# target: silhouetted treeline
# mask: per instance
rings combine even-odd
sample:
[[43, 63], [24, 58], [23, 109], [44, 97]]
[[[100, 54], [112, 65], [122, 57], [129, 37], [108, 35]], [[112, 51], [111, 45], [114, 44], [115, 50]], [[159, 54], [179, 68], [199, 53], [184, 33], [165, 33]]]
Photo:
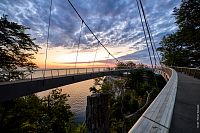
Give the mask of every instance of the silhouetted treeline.
[[165, 64], [169, 66], [178, 66], [195, 67], [199, 67], [200, 65], [200, 13], [200, 1], [198, 0], [182, 0], [182, 2], [179, 8], [174, 8], [173, 14], [176, 20], [176, 23], [178, 27], [177, 31], [171, 34], [164, 36], [161, 42], [160, 41], [161, 47], [157, 50], [161, 51], [162, 57], [163, 55], [162, 62]]

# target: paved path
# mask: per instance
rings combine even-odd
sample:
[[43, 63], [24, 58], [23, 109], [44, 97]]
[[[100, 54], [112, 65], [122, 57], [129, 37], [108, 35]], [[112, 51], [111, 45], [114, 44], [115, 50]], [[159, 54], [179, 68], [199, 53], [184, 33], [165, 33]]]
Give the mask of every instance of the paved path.
[[197, 128], [197, 123], [199, 123], [200, 124], [200, 120], [198, 120], [199, 113], [200, 99], [200, 80], [180, 73], [178, 73], [178, 85], [175, 103], [170, 130], [170, 133], [200, 133], [200, 126], [199, 124], [199, 128]]

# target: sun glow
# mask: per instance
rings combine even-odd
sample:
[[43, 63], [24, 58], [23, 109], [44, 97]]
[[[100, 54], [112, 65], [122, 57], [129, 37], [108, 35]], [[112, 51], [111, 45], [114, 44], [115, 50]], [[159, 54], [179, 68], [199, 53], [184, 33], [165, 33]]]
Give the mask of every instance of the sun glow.
[[[94, 48], [89, 50], [85, 49], [79, 49], [78, 56], [77, 55], [77, 49], [78, 48], [71, 49], [67, 49], [63, 47], [51, 47], [53, 48], [49, 48], [47, 54], [47, 67], [50, 68], [57, 68], [70, 67], [74, 67], [75, 65], [76, 57], [77, 56], [77, 60], [76, 66], [79, 67], [97, 67], [114, 66], [116, 62], [114, 62], [113, 58], [110, 56], [108, 54], [103, 48], [99, 47], [96, 53], [96, 47], [94, 50]], [[116, 48], [112, 47], [108, 48], [112, 52], [115, 57], [118, 57], [131, 53], [135, 52], [128, 49], [128, 45], [127, 47], [124, 47], [120, 46]], [[35, 55], [36, 59], [34, 61], [40, 68], [44, 68], [45, 56], [46, 56], [45, 51], [45, 47], [43, 47], [39, 50], [38, 54]], [[96, 54], [96, 58], [95, 59], [95, 54]], [[92, 62], [96, 61], [95, 62], [95, 63]], [[107, 60], [108, 58], [108, 62]]]

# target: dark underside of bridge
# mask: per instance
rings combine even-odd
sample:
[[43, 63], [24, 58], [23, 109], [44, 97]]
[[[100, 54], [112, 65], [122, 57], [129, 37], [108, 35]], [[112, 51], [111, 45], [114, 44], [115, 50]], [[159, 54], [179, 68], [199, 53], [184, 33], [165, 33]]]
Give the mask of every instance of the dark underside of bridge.
[[71, 75], [66, 75], [54, 77], [42, 78], [38, 78], [31, 80], [23, 80], [11, 82], [0, 83], [0, 101], [5, 101], [13, 99], [18, 97], [27, 95], [43, 91], [59, 87], [70, 84], [75, 83], [82, 81], [99, 77], [108, 76], [117, 76], [121, 75], [125, 72], [132, 71], [132, 69], [130, 70], [121, 70], [105, 71], [99, 72], [87, 73]]
[[200, 133], [200, 128], [197, 127], [198, 122], [200, 122], [198, 119], [197, 115], [199, 115], [199, 110], [197, 109], [200, 103], [200, 80], [183, 74], [182, 73], [178, 73], [178, 85], [175, 103], [170, 130], [170, 133]]

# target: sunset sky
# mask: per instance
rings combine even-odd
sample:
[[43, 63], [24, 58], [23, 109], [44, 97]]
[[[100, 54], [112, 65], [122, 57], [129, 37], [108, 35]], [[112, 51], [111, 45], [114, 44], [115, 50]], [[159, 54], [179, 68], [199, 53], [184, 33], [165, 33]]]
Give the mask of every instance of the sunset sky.
[[[135, 0], [71, 0], [71, 1], [85, 21], [102, 43], [107, 47], [110, 52], [120, 60], [132, 60], [137, 63], [142, 63], [149, 64], [149, 59], [143, 33]], [[70, 5], [67, 0], [53, 0], [51, 23], [50, 31], [49, 44], [47, 63], [47, 67], [73, 67], [76, 55], [78, 40], [81, 22], [75, 12]], [[19, 23], [31, 28], [28, 32], [32, 37], [36, 39], [35, 43], [41, 46], [41, 48], [38, 53], [35, 61], [40, 67], [44, 67], [45, 53], [47, 34], [50, 0], [0, 0], [0, 15], [6, 14], [8, 15], [8, 19]], [[157, 48], [163, 35], [174, 32], [177, 28], [175, 24], [175, 20], [172, 14], [173, 8], [179, 6], [181, 0], [142, 0], [145, 10], [155, 41]], [[84, 25], [81, 36], [81, 41], [78, 59], [79, 65], [80, 67], [93, 65], [91, 63], [87, 63], [93, 61], [95, 57], [95, 53], [97, 49], [97, 42], [87, 28]], [[95, 64], [98, 66], [105, 65], [106, 59], [109, 59], [107, 63], [109, 64], [113, 63], [111, 55], [110, 57], [102, 47], [99, 47], [97, 53], [96, 60], [99, 62]]]

